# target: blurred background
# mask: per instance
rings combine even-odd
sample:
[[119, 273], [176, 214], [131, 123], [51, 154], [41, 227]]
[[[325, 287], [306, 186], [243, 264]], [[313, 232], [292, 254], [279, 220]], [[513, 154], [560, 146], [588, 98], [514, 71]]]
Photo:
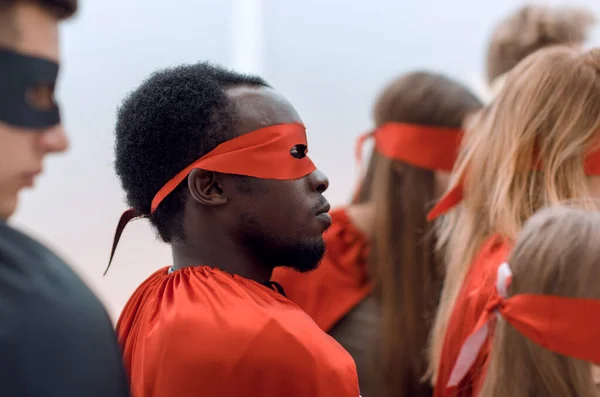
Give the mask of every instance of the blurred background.
[[[343, 204], [351, 194], [358, 169], [353, 158], [355, 137], [371, 128], [371, 104], [382, 86], [397, 75], [416, 69], [426, 69], [444, 73], [464, 82], [484, 98], [488, 97], [484, 76], [485, 48], [491, 30], [499, 19], [523, 5], [524, 1], [436, 0], [405, 1], [387, 0], [81, 0], [81, 10], [76, 18], [62, 26], [62, 68], [58, 95], [63, 108], [63, 115], [71, 140], [70, 152], [47, 160], [44, 175], [37, 180], [35, 190], [23, 193], [20, 208], [11, 223], [45, 242], [65, 258], [102, 299], [114, 320], [138, 284], [155, 270], [170, 264], [170, 253], [144, 220], [131, 223], [125, 231], [110, 271], [103, 277], [118, 219], [125, 207], [124, 196], [113, 169], [113, 132], [116, 109], [125, 95], [156, 69], [179, 64], [209, 60], [240, 71], [260, 74], [295, 105], [307, 127], [312, 160], [328, 175], [331, 183], [327, 196], [333, 206]], [[600, 14], [600, 0], [584, 0], [576, 2], [541, 1], [537, 4], [577, 4]], [[596, 28], [590, 40], [592, 44], [600, 44], [600, 33]]]

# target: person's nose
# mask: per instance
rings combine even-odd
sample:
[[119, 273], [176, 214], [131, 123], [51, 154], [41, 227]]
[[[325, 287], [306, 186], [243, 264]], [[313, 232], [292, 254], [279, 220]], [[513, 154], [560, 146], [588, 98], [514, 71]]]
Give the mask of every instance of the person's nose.
[[44, 153], [56, 153], [63, 152], [68, 149], [69, 141], [65, 131], [62, 125], [57, 125], [42, 132], [40, 140], [40, 144], [41, 148]]
[[313, 189], [320, 193], [324, 192], [328, 189], [329, 185], [329, 181], [327, 177], [324, 173], [319, 170], [315, 170], [310, 176], [311, 182]]

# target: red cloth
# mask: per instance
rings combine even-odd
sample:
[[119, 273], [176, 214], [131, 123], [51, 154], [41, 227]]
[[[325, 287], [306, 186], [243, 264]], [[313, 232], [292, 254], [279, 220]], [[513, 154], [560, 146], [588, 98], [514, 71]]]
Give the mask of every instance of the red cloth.
[[487, 305], [497, 296], [496, 289], [497, 269], [507, 258], [512, 244], [496, 235], [489, 238], [482, 246], [472, 265], [462, 286], [451, 314], [446, 332], [437, 375], [434, 397], [447, 397], [452, 396], [467, 397], [476, 396], [482, 384], [485, 375], [491, 344], [490, 336], [481, 350], [475, 363], [467, 375], [457, 387], [446, 387], [462, 346], [471, 333], [475, 329], [480, 318], [484, 313]]
[[359, 137], [357, 142], [355, 155], [358, 163], [362, 162], [362, 148], [366, 139], [373, 137], [375, 141], [375, 149], [382, 155], [393, 160], [430, 170], [452, 171], [463, 135], [463, 130], [454, 128], [405, 123], [389, 122], [382, 125], [375, 130]]
[[529, 340], [546, 349], [567, 356], [594, 363], [600, 362], [600, 346], [597, 342], [600, 328], [600, 319], [589, 313], [600, 313], [600, 299], [576, 298], [547, 294], [518, 293], [508, 298], [507, 290], [512, 280], [512, 273], [508, 263], [503, 263], [498, 270], [497, 295], [491, 299], [477, 325], [463, 346], [451, 376], [449, 385], [458, 385], [472, 366], [496, 321], [498, 316]]
[[[265, 179], [290, 180], [301, 178], [315, 171], [316, 167], [306, 154], [307, 142], [305, 128], [302, 124], [293, 123], [291, 124], [280, 124], [266, 127], [244, 134], [220, 144], [214, 149], [185, 168], [164, 185], [154, 197], [151, 204], [151, 212], [154, 213], [158, 206], [189, 174], [194, 169], [201, 169], [230, 174], [242, 175]], [[299, 153], [295, 158], [291, 153], [291, 149], [300, 145], [305, 148], [305, 153]]]
[[[446, 213], [459, 204], [463, 199], [463, 193], [466, 176], [463, 174], [455, 185], [442, 197], [428, 214], [427, 219], [431, 221]], [[595, 149], [595, 150], [587, 154], [584, 160], [584, 171], [587, 176], [600, 176], [600, 149]], [[538, 159], [534, 168], [539, 168], [539, 166], [541, 159]]]
[[239, 396], [258, 397], [329, 397], [333, 396], [358, 397], [359, 393], [355, 364], [350, 356], [337, 342], [320, 330], [308, 316], [281, 294], [259, 283], [209, 267], [188, 267], [169, 274], [166, 267], [151, 276], [138, 288], [127, 304], [117, 324], [118, 338], [123, 350], [125, 366], [131, 380], [131, 392], [134, 397], [195, 397], [200, 396], [223, 397]]
[[333, 222], [331, 227], [325, 232], [324, 236], [326, 251], [321, 263], [316, 270], [306, 273], [300, 273], [288, 268], [275, 268], [272, 279], [282, 285], [289, 299], [295, 303], [313, 318], [319, 327], [327, 332], [354, 307], [372, 292], [372, 284], [368, 273], [367, 264], [369, 245], [367, 239], [350, 220], [345, 209], [341, 208], [331, 212]]

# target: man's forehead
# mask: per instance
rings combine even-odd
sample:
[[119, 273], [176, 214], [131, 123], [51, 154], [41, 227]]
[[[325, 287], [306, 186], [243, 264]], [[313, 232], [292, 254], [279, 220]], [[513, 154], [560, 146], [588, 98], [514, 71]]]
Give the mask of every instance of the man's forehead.
[[266, 127], [278, 124], [303, 123], [297, 112], [288, 100], [276, 91], [269, 87], [243, 86], [239, 86], [227, 90], [229, 97], [236, 102], [239, 113], [238, 121], [236, 128], [238, 134], [242, 134]]
[[58, 19], [52, 14], [45, 9], [35, 3], [23, 2], [18, 2], [9, 13], [8, 17], [14, 25], [14, 36], [12, 34], [3, 41], [6, 47], [13, 49], [23, 54], [45, 58], [52, 61], [58, 62], [59, 56]]

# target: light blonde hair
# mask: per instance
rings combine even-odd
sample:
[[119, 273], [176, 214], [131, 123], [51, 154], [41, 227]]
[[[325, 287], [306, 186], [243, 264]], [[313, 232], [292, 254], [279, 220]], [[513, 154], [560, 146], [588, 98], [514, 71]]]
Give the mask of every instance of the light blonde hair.
[[[600, 214], [567, 207], [556, 207], [540, 211], [525, 224], [509, 260], [513, 275], [512, 283], [508, 291], [508, 297], [520, 294], [543, 294], [577, 298], [600, 299], [600, 267], [597, 263], [600, 259]], [[595, 386], [591, 371], [591, 363], [555, 353], [532, 342], [503, 320], [496, 322], [489, 366], [482, 389], [480, 397], [528, 397], [533, 396], [556, 397], [600, 397], [600, 390]]]
[[[509, 73], [505, 87], [495, 101], [475, 119], [464, 137], [462, 151], [454, 170], [452, 187], [467, 174], [464, 189], [464, 199], [461, 205], [447, 214], [438, 226], [438, 248], [446, 253], [447, 272], [441, 299], [430, 340], [429, 373], [435, 381], [448, 322], [457, 297], [475, 254], [485, 239], [496, 233], [513, 240], [524, 223], [538, 209], [570, 199], [590, 196], [583, 164], [585, 152], [597, 147], [597, 132], [600, 127], [600, 49], [584, 53], [568, 47], [554, 47], [541, 50], [531, 55]], [[532, 170], [539, 158], [537, 171]]]
[[554, 45], [582, 45], [587, 39], [589, 29], [595, 21], [594, 15], [586, 9], [570, 7], [556, 7], [537, 5], [528, 5], [519, 9], [501, 21], [495, 28], [490, 39], [487, 54], [487, 79], [490, 84], [496, 79], [509, 71], [530, 54], [542, 48]]

